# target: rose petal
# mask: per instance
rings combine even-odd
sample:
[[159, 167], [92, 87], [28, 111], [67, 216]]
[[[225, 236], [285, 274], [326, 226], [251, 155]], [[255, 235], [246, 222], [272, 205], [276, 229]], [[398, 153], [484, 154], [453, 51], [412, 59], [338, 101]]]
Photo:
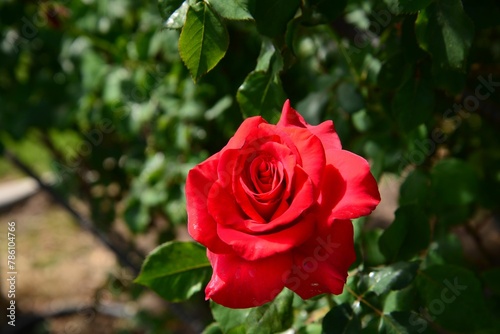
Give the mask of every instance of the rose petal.
[[216, 154], [194, 168], [188, 173], [185, 190], [186, 190], [187, 211], [188, 219], [188, 231], [192, 238], [217, 253], [229, 252], [232, 249], [226, 244], [221, 241], [216, 232], [216, 223], [208, 211], [208, 195], [212, 186], [216, 179], [219, 154]]
[[312, 235], [310, 225], [314, 224], [314, 219], [310, 218], [301, 221], [294, 225], [279, 232], [267, 235], [250, 235], [240, 231], [228, 228], [226, 226], [218, 225], [218, 233], [221, 238], [229, 243], [237, 254], [243, 258], [250, 261], [261, 259], [289, 251], [295, 247], [300, 245]]
[[[214, 217], [217, 221], [217, 233], [222, 240], [232, 247], [235, 252], [244, 259], [251, 261], [267, 257], [286, 252], [295, 247], [299, 246], [311, 236], [314, 230], [314, 221], [316, 216], [312, 214], [305, 214], [299, 218], [292, 224], [280, 230], [275, 230], [260, 232], [254, 232], [242, 231], [241, 227], [248, 229], [250, 227], [262, 227], [263, 230], [270, 224], [255, 224], [255, 222], [250, 220], [244, 220], [228, 212], [227, 217], [231, 220], [230, 224], [221, 224], [220, 219], [225, 219], [221, 216]], [[227, 211], [232, 211], [228, 206]]]
[[286, 127], [291, 126], [303, 127], [303, 128], [307, 127], [307, 123], [302, 116], [296, 110], [291, 107], [290, 102], [287, 98], [283, 106], [281, 115], [277, 125], [278, 126]]
[[350, 152], [343, 150], [333, 150], [328, 152], [327, 157], [327, 163], [332, 165], [338, 170], [338, 175], [333, 178], [338, 180], [339, 175], [344, 179], [345, 189], [341, 198], [339, 200], [339, 194], [331, 190], [336, 186], [327, 180], [323, 182], [322, 197], [319, 201], [321, 205], [331, 206], [334, 202], [330, 216], [331, 218], [340, 219], [352, 219], [370, 214], [380, 202], [380, 196], [376, 180], [372, 176], [368, 162], [363, 158]]
[[[246, 214], [245, 218], [249, 218], [259, 223], [266, 223], [273, 215], [275, 210], [281, 207], [281, 201], [287, 200], [292, 186], [290, 180], [293, 178], [296, 162], [294, 154], [284, 145], [272, 141], [266, 142], [260, 146], [258, 152], [247, 148], [246, 144], [241, 150], [229, 149], [224, 151], [221, 155], [218, 167], [218, 183], [225, 188], [227, 192], [232, 193], [241, 210]], [[249, 183], [252, 187], [253, 180], [248, 175], [252, 162], [264, 156], [276, 159], [280, 164], [280, 169], [284, 168], [282, 184], [267, 193], [258, 194], [248, 187]]]
[[347, 220], [336, 220], [330, 224], [330, 228], [321, 228], [316, 235], [300, 247], [293, 251], [293, 260], [294, 264], [291, 270], [288, 271], [286, 286], [295, 292], [303, 299], [307, 299], [323, 293], [329, 293], [338, 294], [342, 293], [347, 276], [347, 271], [349, 267], [355, 260], [355, 256], [353, 240], [353, 229], [351, 221]]
[[322, 186], [320, 195], [318, 199], [319, 208], [318, 213], [318, 221], [321, 225], [322, 222], [326, 223], [331, 220], [332, 211], [335, 207], [342, 199], [346, 191], [346, 182], [342, 176], [339, 172], [334, 166], [330, 164], [325, 167], [324, 173], [322, 181]]
[[332, 121], [328, 120], [316, 126], [307, 125], [307, 128], [315, 135], [320, 139], [322, 143], [325, 150], [335, 149], [338, 150], [342, 149], [341, 141], [335, 129]]
[[229, 140], [227, 144], [223, 149], [236, 149], [241, 148], [248, 139], [248, 137], [258, 129], [260, 124], [266, 124], [268, 123], [260, 116], [249, 117], [249, 118], [245, 119], [236, 131], [232, 138]]
[[291, 101], [287, 100], [283, 107], [281, 116], [279, 121], [276, 125], [284, 127], [295, 126], [305, 128], [309, 130], [320, 139], [325, 149], [340, 149], [342, 148], [340, 140], [335, 130], [334, 125], [332, 121], [326, 121], [316, 126], [308, 124], [300, 114], [290, 106], [290, 102]]
[[206, 298], [214, 300], [217, 303], [230, 308], [245, 308], [259, 306], [273, 300], [284, 287], [285, 280], [283, 275], [293, 262], [290, 254], [282, 254], [255, 261], [246, 261], [234, 255], [217, 255], [207, 250], [207, 255], [213, 267], [213, 274], [211, 280], [205, 290]]
[[[212, 214], [219, 215], [217, 212], [221, 210], [225, 211], [227, 206], [231, 206], [231, 214], [235, 214], [244, 219], [249, 218], [261, 223], [265, 223], [264, 219], [251, 204], [244, 190], [237, 191], [242, 188], [239, 180], [245, 168], [245, 162], [247, 155], [241, 154], [240, 150], [232, 149], [226, 151], [222, 154], [218, 169], [218, 174], [219, 178], [217, 182], [219, 188], [224, 189], [224, 194], [220, 197], [219, 192], [223, 190], [214, 187], [212, 197], [214, 200], [213, 204], [214, 210]], [[220, 212], [226, 222], [231, 218], [227, 218], [225, 212]], [[220, 198], [225, 197], [230, 202], [225, 202]], [[238, 210], [234, 210], [237, 205]], [[224, 203], [223, 207], [220, 203]]]
[[[309, 130], [297, 127], [276, 127], [276, 132], [282, 137], [288, 137], [292, 145], [297, 149], [301, 161], [297, 163], [302, 166], [311, 179], [317, 191], [319, 195], [319, 188], [326, 160], [325, 156], [325, 152], [321, 142], [316, 136], [309, 131]], [[265, 128], [268, 125], [264, 125]]]
[[[280, 204], [279, 210], [281, 215], [275, 217], [269, 222], [262, 221], [260, 215], [255, 219], [245, 213], [251, 210], [239, 204], [229, 187], [224, 187], [221, 182], [216, 181], [212, 187], [208, 196], [208, 210], [217, 223], [250, 234], [256, 234], [271, 233], [275, 231], [279, 231], [291, 225], [296, 224], [296, 220], [302, 220], [300, 217], [306, 210], [311, 209], [314, 203], [314, 192], [312, 184], [308, 176], [300, 166], [296, 166], [292, 186], [293, 192], [288, 203], [284, 206]], [[252, 207], [250, 200], [244, 205]], [[286, 211], [282, 211], [285, 207]]]

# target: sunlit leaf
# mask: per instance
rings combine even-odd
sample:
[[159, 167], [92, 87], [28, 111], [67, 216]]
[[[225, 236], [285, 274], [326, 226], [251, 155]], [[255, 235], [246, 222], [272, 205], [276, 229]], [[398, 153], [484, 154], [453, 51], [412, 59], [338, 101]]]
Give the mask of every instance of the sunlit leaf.
[[247, 333], [252, 333], [256, 334], [263, 333], [277, 333], [289, 328], [292, 324], [293, 320], [293, 309], [292, 304], [294, 295], [289, 289], [284, 289], [273, 301], [257, 308], [253, 308], [246, 319], [247, 329]]
[[259, 115], [263, 116], [267, 121], [272, 122], [278, 120], [281, 108], [286, 97], [278, 77], [270, 73], [259, 71], [254, 71], [249, 74], [238, 90], [237, 95], [237, 100], [244, 116], [247, 117]]
[[227, 308], [223, 306], [213, 302], [212, 301], [211, 306], [212, 315], [219, 325], [220, 328], [224, 334], [246, 334], [246, 329], [245, 320], [248, 316], [251, 310], [252, 309], [235, 309]]
[[225, 0], [210, 0], [209, 3], [219, 15], [227, 19], [234, 20], [249, 20], [253, 18], [249, 10], [249, 3], [252, 1], [246, 0], [233, 0], [229, 1]]
[[150, 253], [144, 262], [142, 267], [141, 272], [134, 282], [148, 287], [167, 300], [174, 302], [182, 301], [187, 299], [200, 290], [207, 281], [211, 272], [210, 264], [206, 256], [206, 250], [201, 246], [192, 242], [168, 242], [158, 247]]
[[229, 44], [229, 39], [225, 24], [206, 2], [199, 2], [188, 9], [186, 21], [181, 33], [179, 41], [179, 50], [181, 58], [189, 70], [195, 82], [202, 76], [215, 67], [224, 56]]
[[399, 290], [404, 288], [410, 284], [416, 276], [416, 272], [419, 266], [419, 262], [399, 262], [394, 264], [387, 266], [382, 269], [373, 271], [369, 273], [367, 278], [370, 290], [380, 295], [389, 291], [390, 290]]
[[178, 0], [159, 0], [158, 4], [159, 6], [160, 13], [165, 21], [164, 22], [164, 27], [171, 29], [181, 29], [185, 22], [188, 9], [189, 8], [188, 1]]

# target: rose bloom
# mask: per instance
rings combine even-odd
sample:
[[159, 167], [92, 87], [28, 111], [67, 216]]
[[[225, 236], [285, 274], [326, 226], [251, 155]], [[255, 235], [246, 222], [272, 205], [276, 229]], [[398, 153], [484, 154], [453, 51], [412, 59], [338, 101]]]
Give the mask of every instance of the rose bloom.
[[355, 259], [352, 224], [350, 220], [371, 213], [380, 201], [377, 184], [365, 159], [348, 151], [343, 150], [332, 121], [326, 121], [316, 126], [310, 125], [292, 108], [288, 100], [284, 104], [280, 120], [276, 125], [267, 123], [261, 116], [247, 118], [222, 150], [195, 167], [187, 175], [186, 190], [189, 234], [197, 241], [207, 247], [208, 258], [213, 268], [213, 275], [205, 291], [207, 298], [227, 307], [240, 308], [259, 306], [274, 299], [285, 286], [305, 299], [324, 293], [340, 294], [345, 283], [348, 269]]

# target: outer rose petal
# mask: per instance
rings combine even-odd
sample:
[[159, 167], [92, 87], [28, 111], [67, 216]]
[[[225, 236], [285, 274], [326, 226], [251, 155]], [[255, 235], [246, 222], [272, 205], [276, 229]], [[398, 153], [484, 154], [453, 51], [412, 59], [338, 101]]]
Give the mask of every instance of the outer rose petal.
[[227, 241], [233, 248], [236, 253], [246, 260], [253, 261], [276, 255], [276, 254], [285, 253], [300, 245], [311, 236], [312, 232], [311, 230], [314, 223], [314, 215], [308, 215], [295, 224], [279, 232], [266, 235], [250, 235], [243, 232], [228, 228], [224, 226], [218, 225], [218, 233], [222, 240]]
[[241, 148], [247, 140], [248, 136], [255, 132], [259, 125], [263, 123], [267, 123], [262, 117], [258, 116], [253, 116], [255, 117], [250, 117], [244, 120], [231, 139], [229, 140], [227, 145], [222, 149], [229, 149], [233, 148], [236, 149]]
[[230, 247], [221, 241], [216, 232], [216, 223], [208, 211], [207, 201], [210, 190], [216, 179], [219, 152], [202, 163], [198, 165], [189, 172], [186, 182], [186, 194], [188, 221], [188, 233], [197, 241], [209, 248], [214, 252], [219, 253], [231, 251]]
[[206, 299], [211, 299], [224, 306], [232, 308], [245, 308], [259, 306], [273, 300], [284, 287], [285, 283], [284, 274], [292, 265], [292, 258], [290, 253], [282, 254], [255, 261], [246, 261], [234, 255], [216, 255], [207, 249], [207, 255], [213, 267], [213, 274], [211, 280], [205, 289]]
[[353, 239], [353, 228], [350, 220], [337, 220], [331, 223], [331, 227], [319, 229], [318, 234], [303, 245], [293, 251], [293, 258], [294, 264], [293, 269], [288, 271], [289, 275], [286, 282], [286, 286], [295, 292], [303, 299], [307, 299], [323, 293], [341, 294], [347, 277], [347, 271], [350, 265], [354, 262], [355, 258]]
[[[331, 164], [339, 171], [333, 178], [338, 180], [340, 187], [339, 175], [344, 181], [345, 190], [340, 199], [338, 193], [332, 190], [332, 182], [324, 181], [321, 197], [319, 201], [321, 206], [333, 207], [329, 218], [340, 219], [352, 219], [369, 214], [373, 211], [380, 201], [380, 196], [376, 180], [372, 176], [368, 162], [363, 158], [348, 151], [342, 150], [333, 150], [327, 153], [327, 164]], [[332, 178], [331, 175], [326, 175], [325, 178]], [[325, 169], [328, 173], [329, 168]]]
[[317, 191], [316, 194], [320, 194], [317, 190], [319, 188], [326, 161], [325, 151], [320, 140], [308, 130], [295, 127], [281, 128], [284, 136], [288, 136], [293, 142], [299, 153], [302, 161], [301, 166], [307, 173], [311, 179]]
[[287, 127], [288, 126], [295, 126], [309, 129], [310, 131], [320, 139], [323, 145], [326, 150], [333, 149], [340, 149], [342, 148], [340, 140], [335, 130], [334, 125], [332, 121], [326, 121], [316, 126], [308, 124], [300, 114], [290, 106], [290, 101], [286, 100], [282, 110], [281, 116], [277, 126]]

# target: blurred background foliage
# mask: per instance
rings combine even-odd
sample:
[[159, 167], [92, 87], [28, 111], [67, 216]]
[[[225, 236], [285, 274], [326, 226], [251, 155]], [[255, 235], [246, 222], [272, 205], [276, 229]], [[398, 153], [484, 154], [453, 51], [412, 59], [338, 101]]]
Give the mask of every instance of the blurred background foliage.
[[[96, 228], [107, 236], [139, 266], [145, 253], [164, 242], [181, 239], [186, 227], [184, 184], [188, 170], [221, 148], [246, 116], [260, 115], [274, 122], [286, 97], [312, 125], [332, 118], [344, 147], [367, 158], [378, 181], [395, 176], [401, 184], [395, 216], [354, 220], [358, 257], [344, 293], [327, 303], [322, 299], [304, 302], [283, 294], [271, 309], [264, 332], [275, 332], [294, 327], [296, 333], [385, 332], [468, 332], [495, 333], [499, 331], [500, 294], [500, 249], [500, 7], [494, 0], [346, 0], [338, 1], [318, 0], [158, 1], [7, 1], [0, 2], [0, 151], [15, 155], [38, 174], [46, 174], [55, 190], [65, 198], [77, 198]], [[230, 333], [251, 331], [259, 314], [235, 313], [215, 305], [212, 312], [216, 321], [206, 333]], [[439, 304], [445, 281], [456, 278], [468, 288], [452, 304]], [[0, 178], [6, 180], [21, 175], [4, 159], [0, 159]], [[294, 320], [274, 327], [271, 320], [288, 315], [287, 307], [295, 310]], [[207, 308], [199, 296], [191, 298], [190, 310]], [[183, 299], [187, 298], [208, 279], [204, 272]], [[147, 247], [137, 245], [140, 235], [150, 235]], [[471, 242], [479, 258], [466, 258]], [[239, 328], [230, 327], [233, 319], [240, 319]], [[134, 297], [141, 292], [123, 289]]]

